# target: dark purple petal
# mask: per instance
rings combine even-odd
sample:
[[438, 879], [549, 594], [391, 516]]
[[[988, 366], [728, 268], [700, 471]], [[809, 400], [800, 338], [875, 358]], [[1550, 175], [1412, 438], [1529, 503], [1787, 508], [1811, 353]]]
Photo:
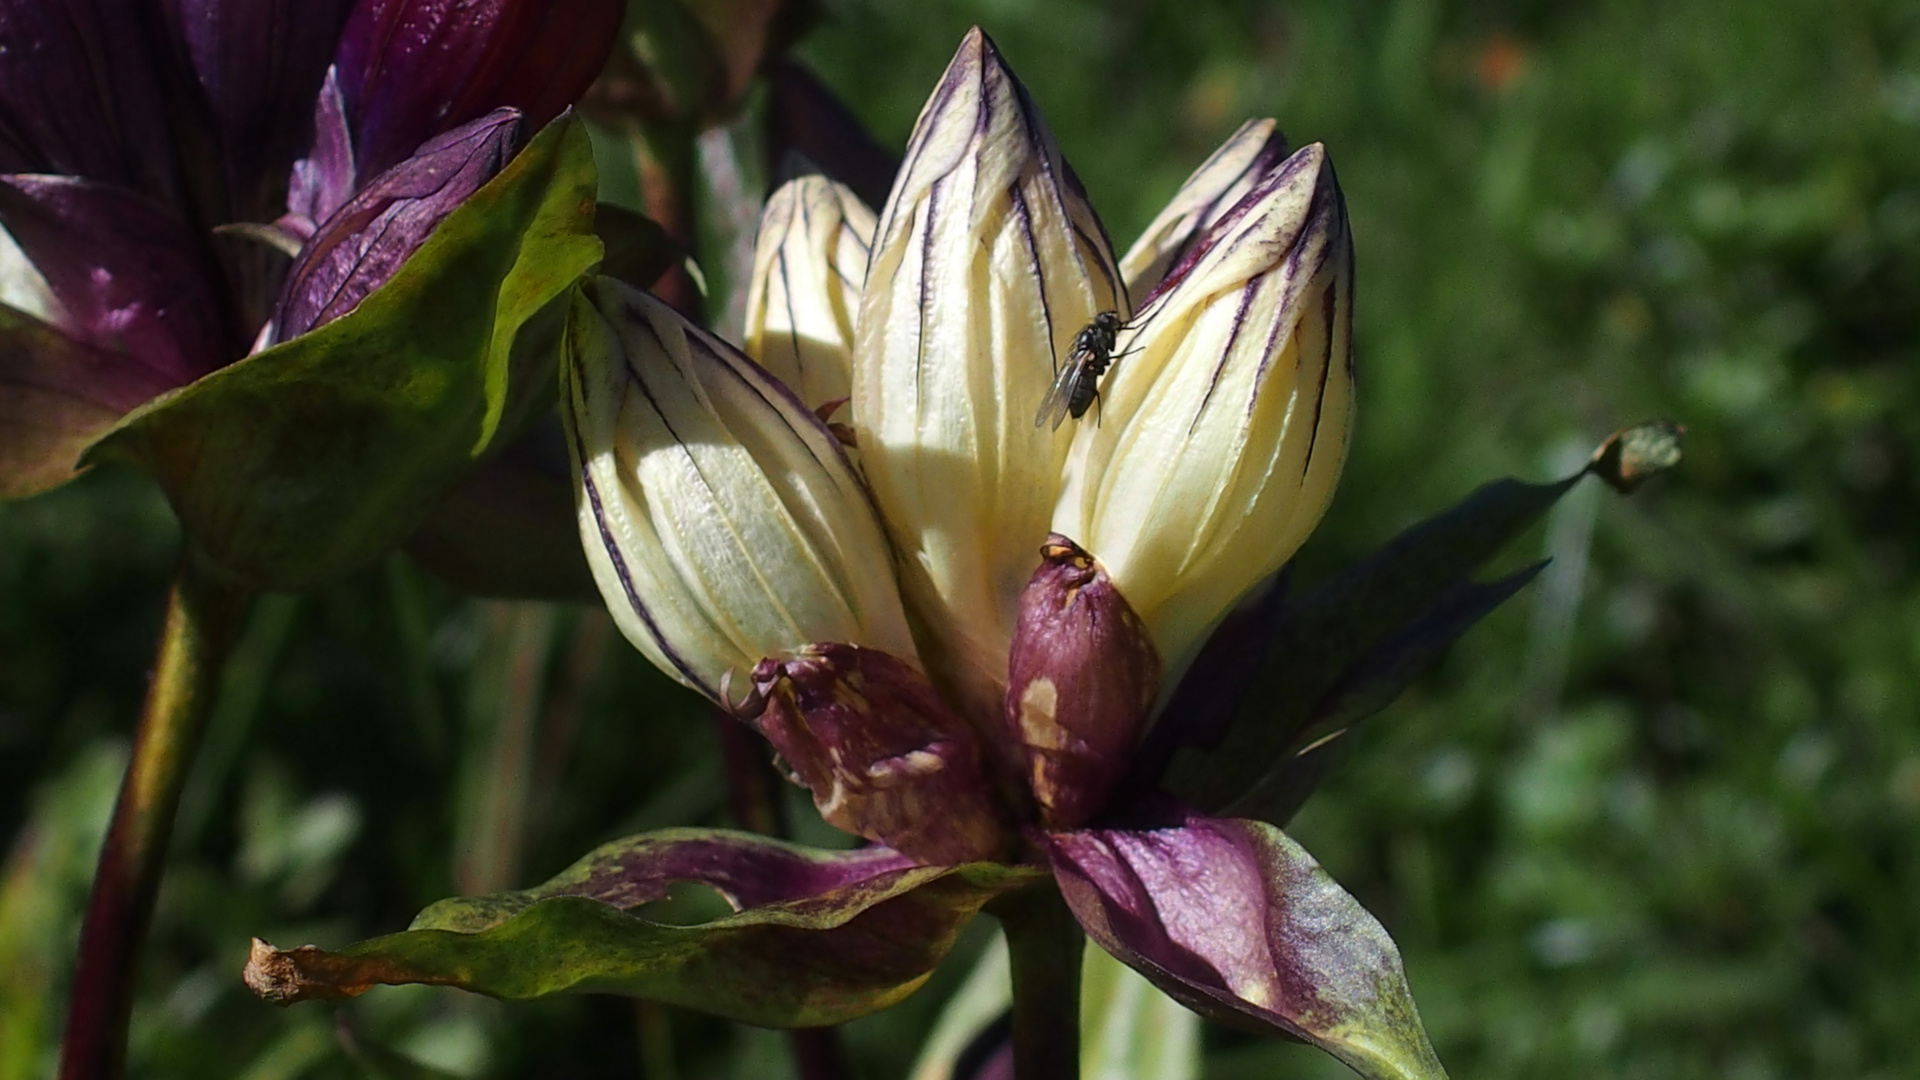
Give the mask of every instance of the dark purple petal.
[[1125, 767], [1160, 684], [1161, 660], [1145, 627], [1095, 558], [1068, 538], [1055, 533], [1041, 550], [1042, 562], [1021, 594], [1010, 655], [1005, 715], [1011, 736], [1025, 749], [1029, 782], [1047, 828], [1075, 828], [1099, 811]]
[[171, 388], [173, 384], [126, 354], [99, 349], [68, 337], [23, 313], [0, 305], [0, 498], [22, 497], [52, 488], [72, 477], [80, 452], [134, 407]]
[[1217, 1019], [1248, 1021], [1313, 1042], [1369, 1078], [1444, 1077], [1408, 991], [1398, 950], [1379, 923], [1279, 829], [1259, 822], [1189, 816], [1178, 826], [1146, 830], [1091, 830], [1048, 834], [1043, 838], [1064, 897], [1091, 938], [1183, 1003]]
[[174, 175], [172, 141], [167, 122], [167, 101], [155, 62], [154, 43], [165, 39], [155, 11], [137, 0], [0, 0], [0, 173], [53, 173], [117, 184], [164, 198], [171, 194]]
[[194, 75], [202, 90], [226, 162], [231, 220], [255, 220], [276, 211], [274, 196], [296, 157], [306, 151], [313, 135], [311, 124], [314, 97], [336, 48], [348, 11], [348, 0], [164, 0]]
[[44, 278], [65, 312], [67, 333], [102, 349], [131, 354], [171, 385], [185, 384], [232, 359], [208, 271], [184, 226], [165, 207], [124, 188], [64, 176], [0, 175], [0, 221]]
[[289, 271], [274, 321], [272, 342], [284, 341], [350, 312], [403, 264], [445, 217], [501, 170], [512, 155], [520, 130], [519, 113], [504, 109], [427, 142], [417, 154], [375, 179], [318, 230]]
[[341, 89], [356, 136], [355, 146], [363, 175], [390, 168], [430, 136], [504, 106], [521, 109], [533, 127], [543, 126], [583, 92], [607, 60], [625, 5], [617, 0], [360, 0], [343, 34], [337, 60]]
[[800, 783], [809, 788], [823, 817], [838, 827], [892, 847], [930, 865], [948, 865], [993, 858], [1003, 850], [1008, 838], [973, 730], [944, 703], [920, 671], [888, 653], [844, 644], [814, 644], [793, 660], [765, 660], [753, 671], [753, 694], [742, 714], [772, 743]]

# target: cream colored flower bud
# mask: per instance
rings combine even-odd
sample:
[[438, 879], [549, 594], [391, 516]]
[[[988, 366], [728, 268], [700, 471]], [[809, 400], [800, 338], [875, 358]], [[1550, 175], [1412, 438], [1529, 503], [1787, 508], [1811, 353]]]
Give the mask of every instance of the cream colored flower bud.
[[1028, 97], [986, 36], [975, 29], [965, 40], [917, 122], [899, 178], [881, 218], [856, 332], [852, 411], [863, 468], [901, 556], [903, 585], [922, 625], [928, 665], [961, 695], [971, 716], [996, 724], [1015, 610], [1057, 498], [1069, 431], [1035, 424], [1035, 417], [1077, 334], [1103, 311], [1129, 312], [1105, 232]]
[[722, 341], [696, 328], [660, 300], [611, 279], [599, 278], [579, 291], [570, 310], [562, 360], [563, 410], [575, 465], [577, 503], [586, 554], [616, 622], [634, 644], [668, 674], [717, 701], [723, 676], [733, 671], [742, 685], [762, 657], [782, 657], [815, 642], [850, 642], [910, 658], [914, 655], [884, 536], [857, 476], [824, 425], [780, 384]]
[[1266, 173], [1288, 156], [1286, 139], [1272, 119], [1248, 120], [1187, 178], [1168, 204], [1142, 234], [1120, 262], [1120, 269], [1132, 297], [1144, 298], [1180, 260], [1192, 250], [1210, 227], [1238, 203]]
[[1265, 177], [1201, 239], [1199, 250], [1142, 310], [1119, 340], [1114, 372], [1105, 389], [1105, 423], [1080, 429], [1074, 487], [1056, 515], [1055, 531], [1073, 537], [1099, 558], [1169, 660], [1177, 663], [1240, 594], [1288, 560], [1322, 516], [1344, 463], [1353, 410], [1351, 354], [1352, 252], [1342, 196], [1323, 148], [1316, 143], [1299, 151]]
[[875, 225], [874, 214], [849, 188], [820, 176], [806, 176], [785, 184], [771, 196], [762, 214], [746, 311], [744, 350], [764, 368], [787, 384], [811, 409], [850, 396], [853, 330]]

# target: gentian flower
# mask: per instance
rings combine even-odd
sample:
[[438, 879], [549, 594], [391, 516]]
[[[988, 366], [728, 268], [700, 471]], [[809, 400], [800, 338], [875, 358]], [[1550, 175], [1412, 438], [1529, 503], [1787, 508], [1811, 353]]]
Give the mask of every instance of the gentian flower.
[[453, 210], [498, 173], [529, 134], [557, 116], [599, 71], [624, 7], [615, 0], [298, 0], [8, 0], [0, 5], [0, 224], [14, 241], [0, 250], [14, 297], [36, 301], [28, 310], [0, 309], [0, 384], [0, 495], [28, 495], [70, 479], [82, 450], [137, 406], [347, 314], [395, 273]]
[[[922, 115], [886, 207], [871, 215], [848, 190], [817, 176], [789, 183], [766, 208], [744, 356], [648, 295], [603, 279], [577, 299], [562, 362], [585, 545], [611, 609], [626, 635], [664, 671], [759, 729], [827, 820], [923, 867], [991, 861], [1044, 863], [1088, 933], [1182, 1000], [1315, 1041], [1371, 1075], [1437, 1075], [1385, 933], [1274, 826], [1114, 794], [1166, 685], [1236, 600], [1289, 559], [1325, 510], [1344, 459], [1352, 413], [1352, 257], [1341, 193], [1321, 146], [1286, 154], [1270, 122], [1247, 126], [1195, 174], [1131, 255], [1116, 261], [1100, 222], [1022, 88], [983, 34], [968, 37]], [[1096, 411], [1058, 429], [1034, 422], [1079, 334], [1103, 311], [1123, 320]]]
[[[910, 993], [983, 904], [1053, 889], [1092, 939], [1196, 1011], [1305, 1038], [1371, 1077], [1442, 1077], [1386, 931], [1271, 820], [1218, 815], [1231, 797], [1194, 806], [1155, 786], [1148, 736], [1182, 722], [1194, 677], [1212, 684], [1221, 667], [1212, 627], [1238, 628], [1237, 602], [1288, 561], [1325, 510], [1345, 457], [1352, 416], [1352, 253], [1343, 198], [1323, 147], [1288, 152], [1270, 120], [1247, 125], [1195, 173], [1131, 252], [1121, 259], [1025, 91], [979, 31], [969, 34], [921, 115], [887, 204], [875, 215], [830, 180], [803, 178], [773, 195], [763, 223], [744, 354], [650, 295], [602, 277], [573, 299], [560, 365], [583, 543], [608, 606], [624, 634], [663, 671], [760, 732], [827, 821], [871, 843], [855, 852], [817, 852], [737, 832], [674, 830], [611, 843], [540, 888], [430, 907], [408, 931], [335, 952], [256, 945], [246, 978], [268, 1000], [352, 996], [377, 983], [432, 982], [527, 998], [573, 988], [626, 991], [770, 1025], [810, 1026], [846, 1020]], [[1083, 330], [1109, 311], [1121, 325], [1091, 409], [1056, 428], [1040, 419]], [[737, 913], [696, 928], [649, 923], [639, 909], [685, 879], [718, 889]]]

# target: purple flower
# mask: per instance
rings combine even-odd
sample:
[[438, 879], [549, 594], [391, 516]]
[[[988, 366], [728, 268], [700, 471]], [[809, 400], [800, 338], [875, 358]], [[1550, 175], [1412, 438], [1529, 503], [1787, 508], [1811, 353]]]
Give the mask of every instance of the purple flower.
[[500, 170], [528, 126], [544, 123], [580, 94], [600, 69], [624, 6], [614, 0], [489, 0], [0, 0], [0, 223], [12, 242], [0, 245], [0, 300], [15, 308], [4, 324], [16, 337], [0, 355], [0, 381], [11, 400], [0, 408], [0, 495], [30, 494], [69, 479], [80, 451], [134, 406], [277, 342], [339, 317], [385, 281], [451, 210]]

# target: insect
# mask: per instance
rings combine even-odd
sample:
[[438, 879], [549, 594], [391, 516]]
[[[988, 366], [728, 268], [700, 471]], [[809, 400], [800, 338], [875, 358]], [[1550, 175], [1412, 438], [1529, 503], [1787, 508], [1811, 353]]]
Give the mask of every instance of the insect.
[[1066, 363], [1059, 370], [1035, 417], [1035, 427], [1050, 425], [1055, 431], [1069, 415], [1077, 420], [1098, 400], [1100, 379], [1115, 359], [1113, 352], [1122, 323], [1117, 312], [1109, 310], [1100, 313], [1076, 335]]

